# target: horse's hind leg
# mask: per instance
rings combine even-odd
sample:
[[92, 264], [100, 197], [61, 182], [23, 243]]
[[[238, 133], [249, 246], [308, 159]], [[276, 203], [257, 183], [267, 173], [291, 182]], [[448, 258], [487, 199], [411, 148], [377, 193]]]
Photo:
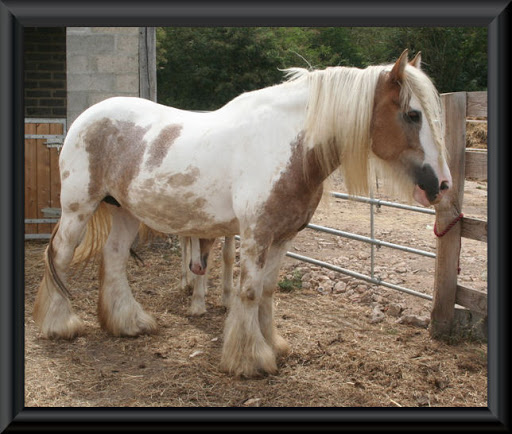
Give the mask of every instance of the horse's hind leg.
[[100, 291], [98, 307], [98, 312], [100, 323], [104, 329], [116, 336], [135, 336], [156, 331], [156, 321], [144, 311], [140, 305], [133, 297], [127, 278], [126, 269], [130, 248], [137, 234], [139, 226], [139, 221], [123, 208], [111, 207], [112, 219], [112, 228], [104, 248], [100, 273]]
[[70, 339], [80, 334], [82, 327], [82, 321], [73, 313], [69, 299], [69, 294], [66, 288], [66, 272], [72, 260], [75, 249], [78, 244], [87, 220], [86, 215], [92, 214], [93, 208], [86, 212], [85, 207], [80, 210], [81, 214], [67, 212], [63, 206], [63, 212], [59, 223], [53, 233], [45, 253], [45, 272], [36, 297], [33, 314], [34, 319], [40, 329], [42, 337], [51, 338], [61, 338]]
[[233, 267], [235, 256], [235, 241], [234, 237], [227, 237], [226, 235], [224, 242], [222, 250], [223, 262], [223, 273], [222, 271], [223, 287], [222, 302], [223, 306], [228, 307], [230, 306], [231, 298], [233, 291]]

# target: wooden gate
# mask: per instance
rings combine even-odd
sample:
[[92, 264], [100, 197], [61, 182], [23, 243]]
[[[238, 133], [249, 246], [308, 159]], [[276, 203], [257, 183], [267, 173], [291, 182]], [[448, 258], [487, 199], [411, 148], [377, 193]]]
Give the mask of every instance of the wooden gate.
[[25, 216], [25, 239], [48, 238], [60, 213], [60, 179], [58, 163], [58, 156], [66, 131], [66, 119], [25, 119]]

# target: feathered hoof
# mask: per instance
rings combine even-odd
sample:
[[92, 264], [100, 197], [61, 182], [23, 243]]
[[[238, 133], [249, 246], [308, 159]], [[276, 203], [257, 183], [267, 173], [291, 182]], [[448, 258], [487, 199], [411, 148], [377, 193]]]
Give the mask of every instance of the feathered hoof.
[[71, 340], [83, 334], [84, 330], [84, 325], [81, 319], [76, 315], [72, 313], [66, 320], [54, 321], [50, 319], [45, 321], [40, 327], [40, 337], [48, 339], [58, 339]]
[[107, 321], [100, 317], [100, 323], [104, 329], [114, 336], [127, 337], [136, 337], [141, 335], [157, 333], [157, 325], [155, 319], [140, 308], [132, 317], [124, 318], [111, 319]]
[[238, 378], [260, 378], [268, 374], [275, 374], [278, 372], [275, 355], [272, 349], [268, 345], [264, 344], [256, 348], [250, 349], [246, 348], [246, 351], [233, 354], [223, 351], [220, 368], [224, 372]]
[[204, 303], [193, 303], [190, 307], [189, 311], [190, 315], [195, 316], [200, 316], [206, 313], [206, 309]]
[[282, 357], [287, 355], [289, 354], [291, 350], [290, 346], [286, 340], [282, 337], [281, 336], [276, 334], [274, 337], [273, 347], [274, 351], [278, 357]]

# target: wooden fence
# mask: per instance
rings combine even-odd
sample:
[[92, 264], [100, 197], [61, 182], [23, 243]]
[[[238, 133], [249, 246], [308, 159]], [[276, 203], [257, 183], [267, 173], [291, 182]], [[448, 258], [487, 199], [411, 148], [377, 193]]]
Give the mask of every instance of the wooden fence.
[[62, 119], [25, 119], [25, 196], [24, 201], [25, 213], [25, 238], [47, 238], [52, 231], [54, 224], [46, 223], [48, 217], [57, 217], [60, 210], [60, 180], [58, 162], [58, 152], [64, 136], [66, 120]]
[[478, 314], [486, 320], [487, 314], [487, 297], [486, 293], [459, 285], [457, 281], [462, 237], [487, 243], [487, 221], [466, 217], [459, 218], [462, 208], [465, 178], [487, 180], [487, 152], [466, 150], [466, 121], [468, 117], [487, 117], [487, 92], [459, 92], [442, 95], [445, 117], [445, 134], [450, 160], [449, 164], [453, 180], [453, 188], [447, 192], [448, 196], [436, 209], [436, 226], [438, 235], [451, 226], [446, 234], [438, 238], [435, 271], [434, 293], [430, 332], [433, 338], [444, 338], [452, 336], [456, 328], [458, 305]]

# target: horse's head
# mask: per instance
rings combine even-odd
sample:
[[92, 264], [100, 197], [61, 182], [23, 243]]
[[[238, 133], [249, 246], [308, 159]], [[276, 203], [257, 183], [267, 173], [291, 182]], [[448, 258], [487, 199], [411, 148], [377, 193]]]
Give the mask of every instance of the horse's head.
[[446, 161], [444, 141], [441, 125], [441, 107], [437, 92], [431, 82], [420, 68], [421, 58], [419, 52], [412, 61], [408, 62], [406, 49], [390, 70], [383, 72], [376, 88], [371, 128], [372, 152], [393, 171], [393, 176], [402, 178], [415, 200], [425, 206], [438, 203], [444, 194], [452, 185], [452, 179]]

